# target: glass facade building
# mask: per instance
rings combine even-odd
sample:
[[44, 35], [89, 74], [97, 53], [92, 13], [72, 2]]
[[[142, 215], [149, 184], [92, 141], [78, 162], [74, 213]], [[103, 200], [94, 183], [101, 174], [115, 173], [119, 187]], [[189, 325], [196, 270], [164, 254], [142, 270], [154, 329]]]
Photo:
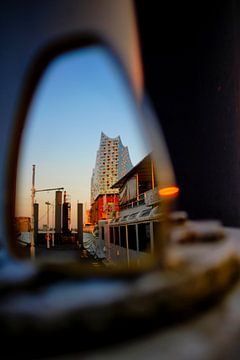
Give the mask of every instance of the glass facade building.
[[114, 138], [110, 138], [102, 132], [101, 135], [100, 144], [99, 148], [97, 152], [95, 168], [93, 170], [91, 182], [91, 204], [95, 201], [99, 195], [112, 194], [118, 193], [118, 189], [111, 189], [111, 187], [115, 182], [126, 174], [133, 166], [129, 154], [128, 147], [123, 145], [120, 136]]

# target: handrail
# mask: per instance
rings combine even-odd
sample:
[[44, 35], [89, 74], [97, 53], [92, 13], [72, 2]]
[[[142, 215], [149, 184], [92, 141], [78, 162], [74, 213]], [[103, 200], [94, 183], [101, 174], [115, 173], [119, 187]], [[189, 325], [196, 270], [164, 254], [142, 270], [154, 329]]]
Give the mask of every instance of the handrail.
[[134, 198], [122, 204], [119, 204], [120, 211], [121, 210], [129, 208], [132, 208], [140, 205], [144, 205], [145, 203], [145, 197], [146, 192], [140, 194]]

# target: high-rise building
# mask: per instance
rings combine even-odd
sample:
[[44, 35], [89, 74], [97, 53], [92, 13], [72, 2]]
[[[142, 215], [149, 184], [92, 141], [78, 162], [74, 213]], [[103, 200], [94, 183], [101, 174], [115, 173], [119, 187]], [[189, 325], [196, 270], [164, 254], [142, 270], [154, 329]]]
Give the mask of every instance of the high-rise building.
[[129, 154], [128, 147], [123, 145], [120, 136], [114, 138], [110, 138], [102, 132], [101, 133], [100, 145], [97, 152], [95, 168], [93, 170], [91, 182], [91, 201], [92, 207], [97, 208], [96, 202], [100, 197], [102, 201], [101, 209], [98, 209], [97, 214], [94, 218], [101, 218], [108, 215], [109, 209], [113, 209], [112, 205], [116, 205], [117, 201], [115, 200], [118, 198], [112, 195], [118, 194], [118, 190], [110, 188], [115, 182], [126, 174], [133, 166]]

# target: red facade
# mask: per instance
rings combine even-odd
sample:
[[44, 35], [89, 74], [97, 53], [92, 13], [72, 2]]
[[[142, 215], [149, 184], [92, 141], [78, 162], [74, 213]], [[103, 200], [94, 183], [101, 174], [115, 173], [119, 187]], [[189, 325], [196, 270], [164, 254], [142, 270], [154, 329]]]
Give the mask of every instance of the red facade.
[[119, 210], [119, 199], [118, 194], [107, 194], [105, 195], [99, 195], [92, 205], [91, 210], [91, 221], [94, 225], [95, 224], [100, 220], [107, 219], [114, 217]]

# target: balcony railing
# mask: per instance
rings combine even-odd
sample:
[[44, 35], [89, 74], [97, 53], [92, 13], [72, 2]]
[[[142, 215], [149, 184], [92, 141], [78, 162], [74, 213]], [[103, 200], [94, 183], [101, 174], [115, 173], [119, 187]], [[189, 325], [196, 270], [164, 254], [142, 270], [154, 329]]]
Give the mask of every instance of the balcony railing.
[[143, 193], [137, 196], [137, 197], [130, 200], [122, 204], [119, 204], [119, 206], [120, 210], [124, 210], [125, 209], [137, 207], [141, 205], [144, 205], [145, 203], [145, 193]]

